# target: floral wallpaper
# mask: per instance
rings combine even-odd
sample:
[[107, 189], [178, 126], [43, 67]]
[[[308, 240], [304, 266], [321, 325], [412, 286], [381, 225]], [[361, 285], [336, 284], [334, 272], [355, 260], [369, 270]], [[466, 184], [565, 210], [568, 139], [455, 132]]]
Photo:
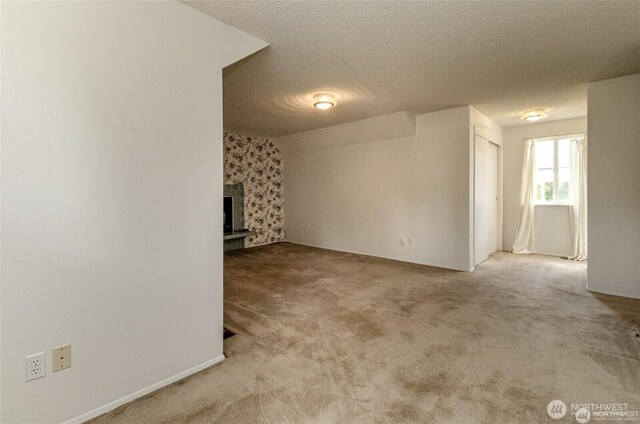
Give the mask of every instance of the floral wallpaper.
[[273, 143], [266, 139], [224, 133], [224, 184], [233, 184], [242, 183], [244, 187], [244, 227], [256, 231], [256, 235], [246, 239], [245, 246], [249, 247], [281, 241], [284, 237], [283, 194], [283, 169], [282, 156]]

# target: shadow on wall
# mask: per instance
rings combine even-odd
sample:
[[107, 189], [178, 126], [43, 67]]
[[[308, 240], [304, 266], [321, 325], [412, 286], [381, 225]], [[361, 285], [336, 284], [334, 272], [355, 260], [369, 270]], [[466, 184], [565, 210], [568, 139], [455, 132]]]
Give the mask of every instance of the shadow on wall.
[[224, 133], [224, 184], [244, 184], [244, 226], [255, 231], [256, 235], [247, 239], [244, 247], [250, 247], [282, 241], [284, 237], [283, 188], [283, 167], [282, 156], [274, 144], [267, 139]]

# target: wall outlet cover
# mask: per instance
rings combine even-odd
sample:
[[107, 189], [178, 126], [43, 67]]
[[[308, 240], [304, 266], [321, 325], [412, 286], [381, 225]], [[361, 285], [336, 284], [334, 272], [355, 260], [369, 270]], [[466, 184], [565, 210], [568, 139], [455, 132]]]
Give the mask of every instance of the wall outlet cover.
[[54, 372], [55, 372], [71, 367], [71, 343], [66, 345], [60, 346], [53, 349], [52, 354], [52, 368]]
[[45, 352], [41, 352], [36, 354], [30, 355], [26, 357], [26, 381], [30, 381], [36, 379], [41, 378], [45, 376]]

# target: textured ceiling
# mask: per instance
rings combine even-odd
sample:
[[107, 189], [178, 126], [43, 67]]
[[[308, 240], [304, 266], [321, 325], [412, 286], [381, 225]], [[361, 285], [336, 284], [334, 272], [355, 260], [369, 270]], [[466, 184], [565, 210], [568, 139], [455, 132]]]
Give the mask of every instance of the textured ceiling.
[[[586, 115], [586, 83], [599, 80], [640, 72], [640, 2], [537, 1], [497, 2], [364, 2], [354, 1], [326, 2], [317, 0], [297, 2], [265, 1], [214, 1], [186, 3], [217, 19], [270, 43], [268, 48], [225, 70], [224, 85], [224, 130], [274, 137], [403, 110], [421, 113], [470, 104], [503, 126], [523, 124], [518, 113], [528, 108], [548, 108], [552, 120]], [[325, 112], [310, 107], [312, 95], [322, 92], [334, 93], [339, 105]]]

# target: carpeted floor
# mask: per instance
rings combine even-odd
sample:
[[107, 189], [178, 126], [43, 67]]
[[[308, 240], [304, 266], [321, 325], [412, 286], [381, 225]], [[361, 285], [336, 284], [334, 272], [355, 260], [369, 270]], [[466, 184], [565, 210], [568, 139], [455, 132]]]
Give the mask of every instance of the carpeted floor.
[[473, 273], [462, 273], [283, 243], [229, 253], [225, 258], [225, 325], [238, 334], [225, 341], [226, 361], [95, 419], [93, 423], [406, 423], [519, 423], [576, 422], [574, 416], [555, 421], [547, 416], [547, 404], [557, 398], [567, 403], [628, 403], [629, 410], [640, 410], [640, 315], [640, 301], [594, 294], [583, 289], [587, 265], [549, 257], [496, 253]]

